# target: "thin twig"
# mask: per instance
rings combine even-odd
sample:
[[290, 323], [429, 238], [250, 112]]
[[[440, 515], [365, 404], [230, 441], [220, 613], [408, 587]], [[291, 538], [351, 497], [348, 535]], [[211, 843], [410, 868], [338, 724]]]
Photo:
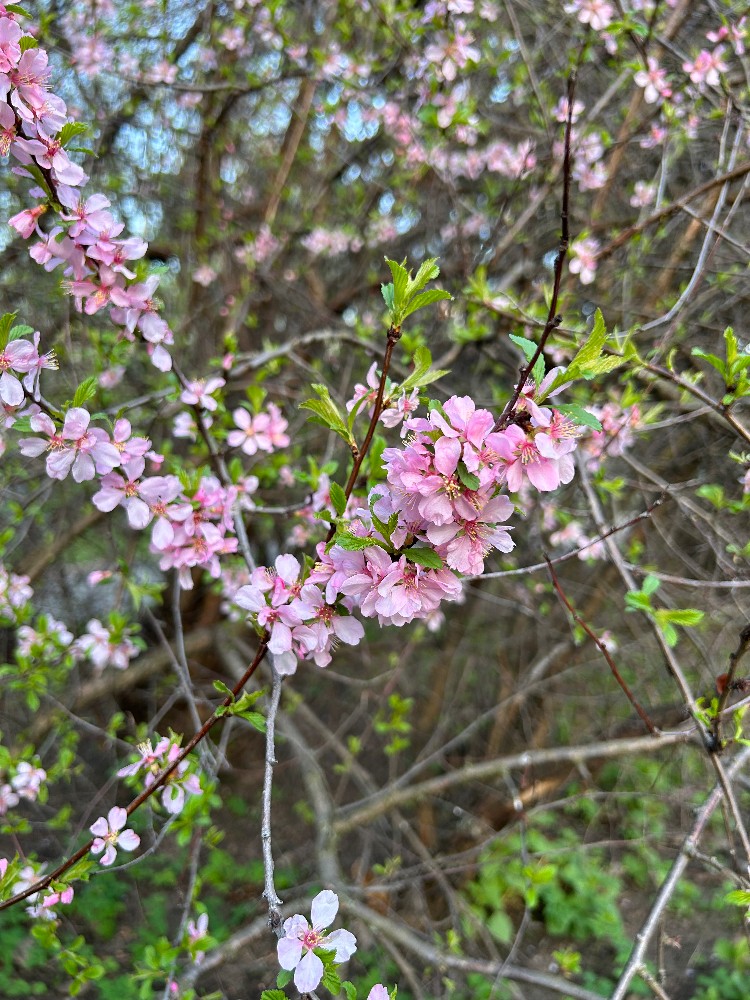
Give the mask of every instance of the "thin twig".
[[574, 70], [568, 78], [567, 95], [568, 102], [564, 146], [563, 173], [563, 191], [561, 213], [561, 237], [555, 261], [553, 289], [546, 322], [534, 354], [521, 371], [520, 377], [508, 402], [494, 426], [493, 431], [503, 430], [511, 423], [519, 397], [525, 386], [527, 380], [552, 333], [562, 322], [562, 316], [557, 314], [557, 309], [564, 265], [569, 246], [569, 203], [571, 176], [571, 143], [573, 110], [576, 81], [576, 74]]
[[[711, 816], [723, 799], [725, 793], [719, 783], [712, 791], [698, 814], [692, 829], [683, 842], [682, 846], [666, 878], [663, 883], [649, 914], [636, 937], [636, 943], [625, 966], [610, 1000], [624, 1000], [628, 994], [631, 982], [643, 967], [646, 952], [659, 924], [662, 914], [668, 905]], [[727, 770], [730, 781], [740, 771], [750, 757], [750, 748], [743, 748]]]
[[619, 671], [611, 655], [604, 642], [600, 639], [589, 625], [582, 619], [568, 599], [564, 592], [550, 560], [546, 559], [553, 585], [560, 599], [574, 620], [586, 633], [593, 641], [604, 657], [615, 679], [650, 733], [654, 736], [659, 736], [659, 731], [645, 710], [637, 700]]
[[266, 718], [266, 739], [262, 804], [262, 820], [261, 835], [264, 871], [264, 896], [267, 902], [269, 911], [268, 918], [269, 926], [276, 932], [281, 926], [281, 916], [279, 909], [282, 903], [277, 894], [274, 881], [274, 865], [272, 849], [271, 810], [271, 799], [273, 775], [273, 768], [276, 763], [275, 754], [275, 725], [281, 692], [282, 678], [271, 662], [272, 690]]

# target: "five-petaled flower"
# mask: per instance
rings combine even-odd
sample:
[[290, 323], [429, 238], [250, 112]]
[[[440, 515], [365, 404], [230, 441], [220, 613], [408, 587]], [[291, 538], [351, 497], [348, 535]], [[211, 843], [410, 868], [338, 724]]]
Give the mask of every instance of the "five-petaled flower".
[[277, 943], [278, 961], [282, 968], [289, 971], [294, 970], [294, 984], [301, 993], [311, 992], [319, 985], [324, 973], [324, 963], [314, 952], [315, 947], [336, 952], [334, 961], [338, 964], [347, 960], [356, 951], [356, 937], [348, 931], [339, 929], [327, 935], [325, 930], [335, 917], [339, 904], [337, 895], [330, 890], [323, 890], [313, 900], [311, 909], [312, 927], [302, 915], [297, 914], [285, 920], [283, 927], [285, 936]]
[[107, 817], [99, 817], [89, 829], [95, 838], [91, 848], [91, 853], [96, 855], [104, 851], [104, 856], [100, 859], [101, 865], [110, 866], [115, 860], [117, 847], [127, 851], [134, 851], [140, 845], [140, 838], [134, 831], [124, 828], [128, 818], [126, 810], [116, 806], [109, 810]]

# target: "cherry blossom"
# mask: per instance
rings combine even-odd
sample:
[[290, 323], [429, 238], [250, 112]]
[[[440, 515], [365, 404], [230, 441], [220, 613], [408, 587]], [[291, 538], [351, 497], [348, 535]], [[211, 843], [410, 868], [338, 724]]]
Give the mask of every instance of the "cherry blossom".
[[573, 0], [565, 5], [565, 11], [576, 15], [581, 23], [590, 25], [593, 30], [600, 31], [606, 29], [612, 21], [615, 15], [615, 7], [606, 0]]
[[97, 855], [104, 851], [104, 855], [99, 861], [104, 866], [110, 866], [116, 860], [117, 848], [130, 852], [134, 850], [140, 845], [140, 837], [133, 831], [129, 829], [124, 829], [128, 816], [125, 809], [115, 806], [110, 809], [106, 817], [100, 817], [89, 828], [95, 838], [91, 848], [91, 853]]
[[578, 274], [582, 284], [589, 284], [594, 281], [597, 264], [596, 256], [599, 249], [599, 242], [592, 237], [575, 241], [571, 247], [572, 258], [568, 266], [571, 273]]
[[337, 895], [330, 890], [324, 890], [313, 899], [311, 911], [312, 925], [301, 915], [297, 914], [285, 920], [283, 926], [284, 936], [278, 941], [277, 950], [279, 963], [282, 969], [294, 971], [294, 984], [301, 993], [308, 993], [317, 988], [325, 971], [323, 963], [313, 950], [318, 947], [335, 953], [334, 961], [338, 964], [347, 961], [356, 950], [356, 937], [348, 931], [341, 929], [327, 935], [326, 930], [335, 917], [339, 906]]
[[651, 104], [656, 103], [660, 98], [665, 99], [672, 96], [672, 90], [667, 82], [665, 69], [660, 68], [658, 61], [652, 57], [647, 57], [647, 68], [639, 70], [633, 78], [637, 86], [644, 88], [644, 99], [646, 103]]

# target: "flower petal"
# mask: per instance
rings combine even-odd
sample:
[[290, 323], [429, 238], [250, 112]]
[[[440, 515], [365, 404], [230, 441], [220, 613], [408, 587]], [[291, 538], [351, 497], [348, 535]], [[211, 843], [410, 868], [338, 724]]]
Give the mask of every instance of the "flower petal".
[[312, 900], [311, 915], [313, 928], [317, 931], [327, 928], [333, 921], [338, 911], [339, 903], [337, 895], [332, 890], [323, 890]]
[[295, 987], [302, 993], [308, 993], [316, 989], [322, 979], [324, 971], [324, 966], [320, 958], [309, 950], [296, 967], [294, 978]]

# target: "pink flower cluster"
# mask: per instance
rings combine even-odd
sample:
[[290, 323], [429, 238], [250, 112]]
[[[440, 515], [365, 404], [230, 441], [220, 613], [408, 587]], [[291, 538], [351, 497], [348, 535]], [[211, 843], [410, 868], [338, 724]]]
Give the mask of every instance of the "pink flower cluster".
[[318, 666], [325, 667], [331, 660], [331, 650], [339, 642], [357, 645], [365, 633], [362, 624], [350, 615], [351, 601], [337, 603], [335, 594], [331, 600], [322, 590], [312, 575], [306, 582], [302, 577], [302, 567], [294, 556], [284, 554], [276, 558], [273, 569], [258, 567], [251, 575], [251, 583], [238, 589], [233, 601], [241, 608], [250, 612], [255, 623], [269, 634], [268, 648], [274, 655], [274, 664], [279, 673], [288, 675], [295, 672], [298, 658], [313, 659]]
[[21, 760], [16, 766], [16, 772], [9, 782], [0, 784], [0, 816], [4, 815], [11, 808], [17, 805], [21, 799], [32, 802], [37, 799], [42, 785], [47, 777], [46, 770]]
[[131, 659], [137, 655], [138, 648], [125, 632], [116, 637], [113, 629], [107, 627], [97, 618], [89, 620], [86, 626], [87, 631], [76, 640], [75, 647], [77, 651], [91, 661], [96, 671], [101, 672], [107, 665], [120, 669], [126, 669]]
[[553, 369], [538, 388], [530, 381], [519, 398], [517, 420], [502, 431], [494, 430], [494, 416], [487, 410], [477, 409], [471, 397], [452, 397], [439, 409], [434, 407], [428, 419], [415, 419], [409, 423], [414, 435], [404, 450], [386, 449], [383, 454], [392, 507], [411, 536], [428, 542], [454, 571], [476, 574], [483, 572], [483, 560], [492, 547], [508, 553], [513, 546], [507, 529], [499, 527], [514, 511], [508, 498], [498, 492], [505, 484], [511, 492], [518, 492], [526, 479], [539, 491], [550, 491], [573, 478], [572, 451], [576, 448], [577, 428], [558, 411], [536, 405], [535, 395], [544, 394], [558, 372]]
[[[92, 314], [109, 305], [111, 317], [127, 339], [134, 339], [136, 329], [147, 342], [154, 365], [164, 372], [171, 368], [171, 358], [166, 348], [173, 340], [172, 332], [157, 312], [153, 297], [160, 278], [153, 276], [138, 284], [128, 264], [143, 257], [148, 246], [142, 238], [119, 238], [125, 226], [108, 211], [111, 202], [102, 194], [93, 194], [85, 201], [79, 190], [89, 180], [82, 168], [71, 161], [60, 133], [69, 120], [64, 100], [48, 91], [48, 54], [43, 48], [31, 47], [21, 52], [21, 39], [32, 37], [23, 32], [14, 14], [0, 7], [0, 155], [11, 153], [20, 164], [13, 172], [34, 179], [28, 166], [40, 167], [48, 188], [33, 187], [31, 194], [46, 200], [17, 214], [8, 221], [26, 240], [37, 234], [40, 240], [31, 247], [30, 255], [48, 271], [62, 263], [78, 308]], [[40, 228], [38, 219], [51, 207], [58, 213], [58, 222], [46, 233]]]
[[607, 403], [598, 407], [590, 406], [590, 412], [597, 417], [602, 426], [601, 431], [593, 431], [582, 441], [582, 451], [586, 458], [588, 467], [593, 470], [599, 467], [604, 456], [619, 456], [632, 446], [635, 440], [634, 429], [638, 427], [641, 421], [641, 414], [638, 406], [632, 406], [624, 409], [615, 403]]
[[19, 450], [28, 457], [37, 457], [47, 451], [46, 468], [49, 478], [64, 480], [71, 471], [75, 482], [90, 480], [97, 475], [106, 475], [121, 464], [121, 453], [103, 429], [89, 427], [90, 413], [81, 407], [73, 407], [66, 412], [62, 429], [58, 430], [52, 418], [45, 413], [36, 413], [31, 416], [31, 429], [47, 436], [26, 438], [19, 442]]
[[159, 494], [157, 501], [150, 504], [150, 509], [159, 522], [152, 533], [152, 549], [161, 555], [159, 566], [162, 570], [177, 569], [181, 585], [184, 589], [191, 589], [193, 585], [191, 570], [197, 567], [207, 570], [214, 579], [219, 578], [221, 570], [219, 556], [236, 553], [238, 543], [233, 534], [233, 509], [241, 492], [237, 486], [225, 487], [212, 475], [202, 478], [193, 497], [173, 495], [177, 488], [176, 477], [161, 477], [167, 482], [157, 489], [152, 486], [151, 490]]
[[553, 369], [538, 386], [530, 380], [519, 395], [515, 421], [502, 431], [495, 430], [495, 419], [489, 411], [477, 408], [471, 397], [453, 397], [426, 418], [409, 418], [406, 446], [383, 451], [386, 482], [372, 489], [368, 508], [358, 507], [350, 499], [333, 546], [317, 545], [319, 560], [308, 574], [293, 555], [278, 556], [272, 569], [259, 567], [233, 597], [235, 604], [249, 612], [254, 624], [269, 634], [269, 648], [281, 673], [293, 673], [299, 658], [312, 659], [321, 667], [330, 662], [332, 643], [358, 644], [363, 635], [362, 627], [350, 614], [357, 609], [364, 618], [376, 617], [381, 625], [401, 626], [417, 619], [432, 619], [443, 600], [461, 600], [460, 574], [481, 575], [486, 557], [493, 548], [507, 553], [514, 547], [505, 523], [514, 511], [512, 503], [502, 489], [518, 492], [528, 484], [543, 493], [571, 480], [574, 470], [572, 455], [580, 430], [559, 411], [541, 405], [560, 369]]
[[[172, 763], [179, 757], [181, 749], [178, 743], [166, 737], [159, 739], [154, 748], [149, 739], [138, 745], [139, 759], [132, 763], [121, 768], [117, 773], [117, 777], [134, 777], [142, 771], [146, 772], [144, 784], [147, 789], [152, 785], [161, 771]], [[184, 806], [186, 793], [201, 795], [202, 791], [198, 775], [189, 771], [190, 765], [187, 760], [182, 760], [170, 775], [161, 791], [161, 801], [166, 811], [172, 815], [180, 814]]]

